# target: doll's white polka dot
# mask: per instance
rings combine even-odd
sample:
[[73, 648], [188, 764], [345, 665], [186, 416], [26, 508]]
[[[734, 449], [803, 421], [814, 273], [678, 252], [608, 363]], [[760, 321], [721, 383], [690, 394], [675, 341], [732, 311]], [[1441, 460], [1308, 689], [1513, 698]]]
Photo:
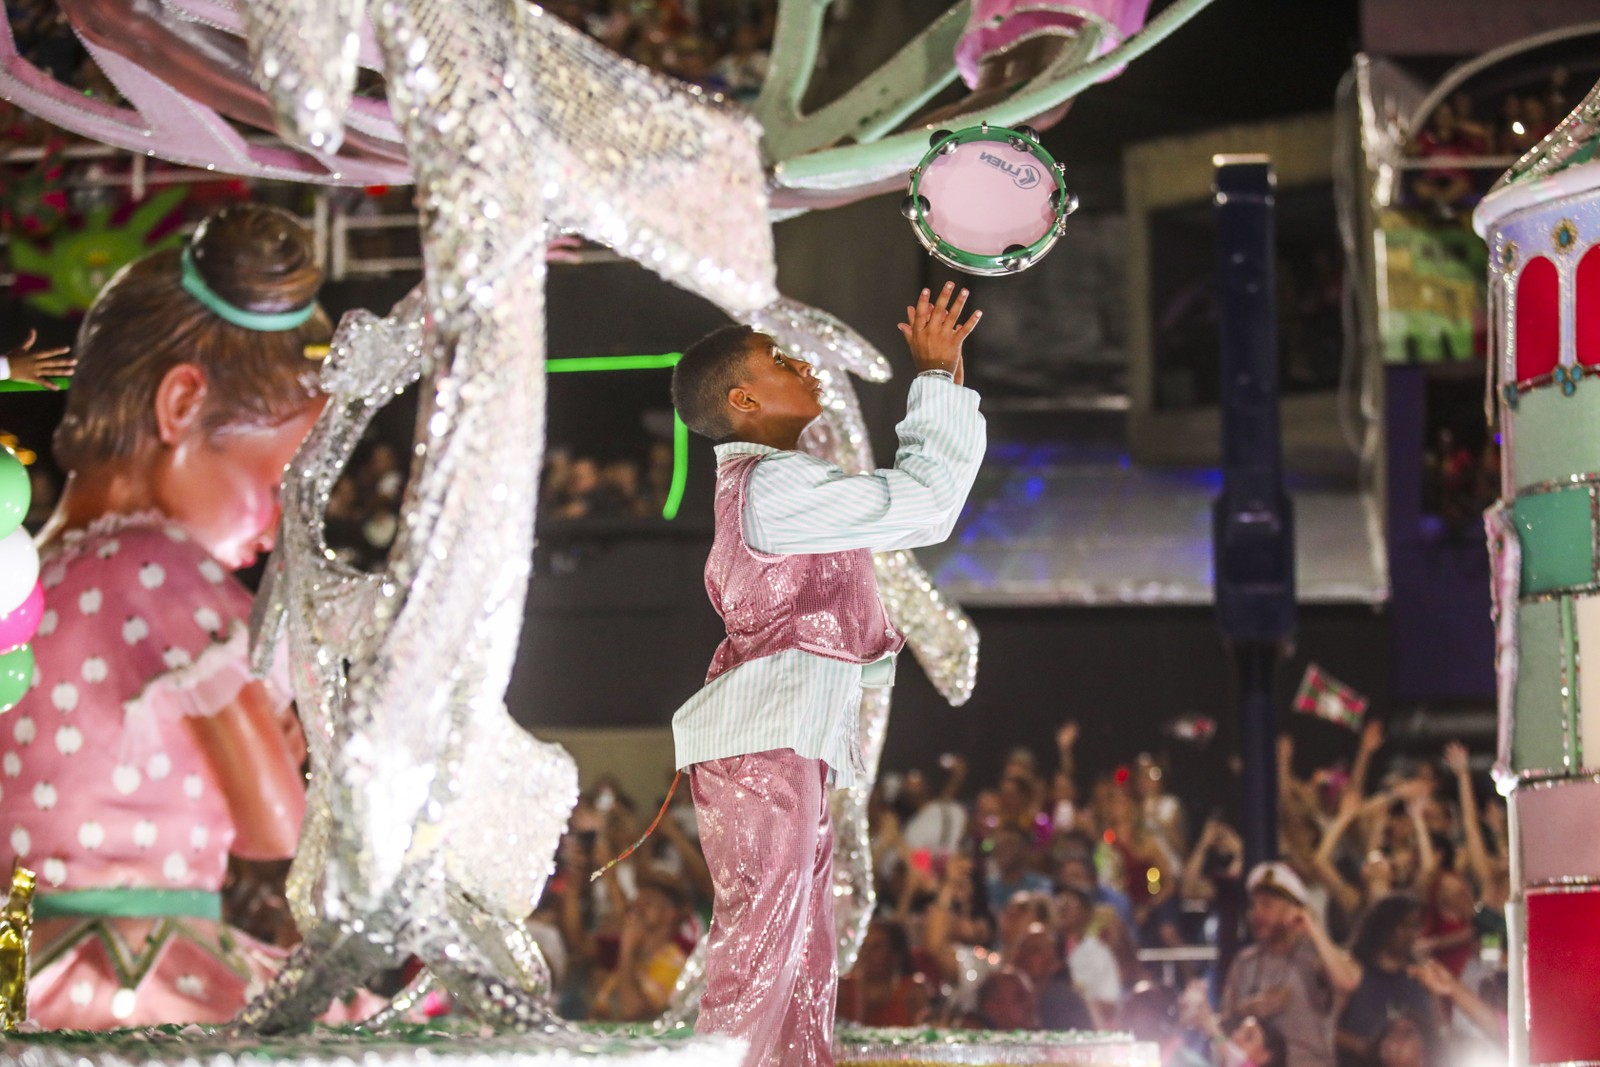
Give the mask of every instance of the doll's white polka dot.
[[199, 774], [189, 774], [184, 779], [182, 788], [185, 795], [191, 799], [199, 799], [203, 791], [203, 780]]
[[85, 981], [80, 981], [73, 984], [69, 991], [69, 998], [74, 1005], [81, 1008], [86, 1007], [92, 1002], [94, 990], [92, 983]]
[[73, 755], [81, 749], [83, 741], [83, 735], [77, 727], [68, 725], [58, 728], [55, 735], [55, 741], [58, 751], [64, 755]]
[[36, 659], [33, 671], [29, 684], [29, 691], [38, 689], [41, 684], [43, 675]]
[[198, 999], [204, 996], [206, 991], [206, 983], [201, 977], [192, 974], [180, 975], [176, 981], [176, 988], [183, 995]]
[[53, 609], [46, 609], [41, 616], [37, 632], [41, 636], [49, 636], [55, 632], [59, 623], [59, 617], [57, 611]]
[[153, 590], [161, 587], [165, 581], [165, 571], [159, 563], [150, 562], [141, 566], [138, 576], [140, 584], [147, 589]]
[[108, 676], [108, 667], [106, 661], [100, 657], [91, 657], [85, 660], [81, 668], [81, 675], [84, 681], [91, 684], [97, 684], [104, 681]]
[[211, 559], [207, 559], [200, 562], [198, 566], [199, 573], [211, 584], [221, 584], [225, 577], [225, 571], [218, 563]]
[[113, 1017], [119, 1020], [124, 1020], [130, 1017], [137, 1007], [137, 994], [135, 990], [121, 987], [111, 998], [110, 1010]]
[[190, 842], [191, 848], [198, 851], [206, 847], [209, 835], [208, 828], [204, 826], [194, 826], [190, 832]]
[[192, 663], [192, 658], [186, 650], [180, 647], [174, 646], [168, 648], [163, 654], [163, 661], [169, 669], [176, 670], [188, 666]]
[[7, 777], [16, 778], [21, 772], [22, 766], [20, 756], [15, 752], [7, 752], [0, 760], [0, 768]]
[[13, 852], [19, 857], [26, 857], [31, 849], [31, 835], [25, 827], [17, 826], [11, 832], [9, 840]]
[[32, 796], [36, 807], [43, 811], [53, 810], [58, 798], [57, 791], [53, 785], [47, 782], [39, 782], [33, 787]]
[[53, 857], [44, 861], [42, 868], [42, 873], [46, 881], [53, 886], [59, 886], [64, 883], [67, 877], [67, 866], [61, 859]]
[[113, 558], [120, 550], [120, 542], [114, 538], [103, 541], [96, 551], [96, 555], [101, 559], [105, 560]]
[[105, 832], [103, 826], [99, 822], [91, 820], [84, 823], [79, 827], [78, 836], [79, 843], [86, 849], [92, 851], [98, 849], [105, 839]]
[[188, 540], [187, 535], [178, 527], [169, 525], [163, 528], [163, 531], [168, 538], [175, 542], [182, 543]]
[[79, 702], [79, 692], [76, 686], [69, 682], [61, 682], [53, 687], [51, 693], [51, 700], [56, 709], [64, 713], [70, 713], [75, 710]]
[[83, 590], [78, 599], [78, 606], [81, 613], [86, 616], [91, 616], [99, 612], [103, 602], [103, 595], [99, 587]]
[[163, 863], [163, 873], [169, 881], [180, 881], [187, 877], [189, 870], [188, 862], [181, 853], [174, 852], [168, 855]]
[[156, 781], [165, 779], [171, 771], [171, 759], [165, 752], [157, 752], [148, 759], [145, 769], [146, 774], [151, 780]]
[[136, 644], [148, 636], [149, 632], [149, 626], [142, 617], [132, 616], [123, 624], [122, 633], [125, 643], [131, 646]]
[[158, 836], [158, 829], [155, 823], [149, 820], [139, 820], [134, 826], [132, 834], [133, 840], [136, 846], [142, 849], [148, 849], [154, 845]]
[[126, 764], [122, 764], [115, 767], [112, 774], [113, 787], [123, 796], [128, 796], [138, 789], [142, 781], [142, 776], [137, 767]]
[[64, 566], [60, 565], [55, 565], [45, 570], [41, 578], [42, 585], [46, 588], [54, 588], [58, 586], [64, 581], [66, 574]]
[[35, 739], [37, 730], [34, 720], [28, 716], [21, 716], [15, 722], [13, 728], [13, 735], [16, 742], [20, 745], [26, 746]]
[[199, 628], [209, 634], [214, 634], [220, 631], [222, 624], [219, 615], [212, 608], [202, 606], [194, 612], [194, 620]]

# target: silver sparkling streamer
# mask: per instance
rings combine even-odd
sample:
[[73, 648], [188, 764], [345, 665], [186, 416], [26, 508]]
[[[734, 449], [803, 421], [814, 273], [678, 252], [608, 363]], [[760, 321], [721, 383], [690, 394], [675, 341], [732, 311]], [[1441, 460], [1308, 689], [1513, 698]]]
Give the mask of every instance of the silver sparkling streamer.
[[868, 815], [868, 805], [877, 773], [887, 729], [892, 693], [889, 687], [864, 688], [859, 711], [860, 740], [864, 762], [872, 780], [847, 788], [837, 788], [830, 790], [830, 811], [834, 828], [833, 875], [837, 962], [841, 975], [853, 969], [877, 904]]
[[290, 143], [315, 152], [334, 154], [343, 142], [345, 117], [354, 91], [360, 42], [359, 33], [365, 13], [364, 0], [276, 0], [244, 4], [255, 81], [273, 103], [281, 136]]
[[928, 1067], [948, 1065], [1011, 1065], [1046, 1064], [1085, 1067], [1159, 1067], [1162, 1061], [1161, 1048], [1156, 1042], [1138, 1041], [1128, 1034], [1081, 1031], [936, 1031], [923, 1028], [852, 1028], [839, 1031], [835, 1051], [838, 1063], [898, 1063]]
[[[634, 1031], [582, 1031], [541, 1036], [535, 1043], [522, 1034], [494, 1034], [442, 1024], [416, 1033], [409, 1039], [333, 1031], [242, 1041], [210, 1027], [188, 1026], [178, 1033], [151, 1031], [75, 1035], [70, 1042], [44, 1043], [35, 1038], [0, 1040], [0, 1057], [17, 1067], [213, 1067], [259, 1067], [264, 1063], [310, 1067], [572, 1067], [578, 1063], [603, 1063], [610, 1067], [736, 1067], [743, 1059], [744, 1043], [732, 1039], [681, 1033], [651, 1037]], [[924, 1029], [857, 1029], [843, 1026], [837, 1033], [836, 1055], [839, 1065], [896, 1063], [914, 1067], [976, 1067], [980, 1065], [1072, 1065], [1076, 1067], [1160, 1067], [1160, 1047], [1122, 1033], [945, 1031]]]
[[[337, 995], [411, 954], [419, 956], [460, 1005], [485, 1023], [573, 1037], [544, 1000], [549, 973], [521, 922], [541, 892], [577, 791], [575, 769], [565, 751], [535, 741], [512, 723], [501, 703], [523, 619], [544, 428], [544, 258], [552, 219], [638, 259], [670, 280], [744, 314], [773, 302], [771, 241], [754, 126], [669, 81], [611, 54], [539, 9], [515, 0], [383, 0], [372, 9], [394, 113], [400, 116], [422, 211], [426, 283], [384, 320], [355, 314], [342, 327], [324, 374], [331, 401], [300, 454], [285, 488], [285, 525], [256, 619], [261, 664], [286, 637], [313, 765], [312, 814], [291, 876], [290, 897], [304, 940], [277, 977], [234, 1023], [240, 1031], [271, 1033], [302, 1026]], [[381, 575], [358, 575], [334, 563], [322, 536], [327, 496], [376, 406], [423, 373], [428, 376], [399, 532]]]
[[[849, 473], [863, 473], [876, 468], [859, 401], [848, 378], [852, 374], [871, 381], [886, 381], [891, 373], [887, 359], [858, 333], [824, 311], [784, 298], [744, 318], [750, 325], [774, 338], [779, 348], [811, 363], [822, 386], [823, 415], [802, 434], [801, 449], [835, 463]], [[954, 707], [966, 703], [975, 685], [979, 640], [977, 630], [960, 607], [946, 600], [909, 550], [874, 553], [874, 567], [885, 608], [940, 694]], [[857, 723], [866, 775], [859, 785], [830, 791], [830, 808], [834, 829], [834, 897], [839, 972], [847, 973], [855, 964], [876, 904], [867, 810], [886, 736], [892, 691], [888, 687], [863, 690]], [[696, 1017], [705, 982], [704, 939], [685, 962], [660, 1027], [691, 1025]]]
[[268, 1063], [282, 1067], [543, 1067], [573, 1067], [577, 1064], [604, 1064], [608, 1067], [738, 1067], [744, 1056], [745, 1042], [727, 1038], [683, 1034], [656, 1037], [600, 1032], [543, 1035], [536, 1041], [521, 1033], [493, 1034], [458, 1026], [441, 1026], [412, 1034], [409, 1039], [321, 1030], [309, 1034], [242, 1040], [212, 1027], [188, 1026], [180, 1032], [134, 1031], [74, 1035], [70, 1041], [49, 1044], [36, 1039], [0, 1040], [0, 1059], [13, 1067], [245, 1067], [260, 1067]]

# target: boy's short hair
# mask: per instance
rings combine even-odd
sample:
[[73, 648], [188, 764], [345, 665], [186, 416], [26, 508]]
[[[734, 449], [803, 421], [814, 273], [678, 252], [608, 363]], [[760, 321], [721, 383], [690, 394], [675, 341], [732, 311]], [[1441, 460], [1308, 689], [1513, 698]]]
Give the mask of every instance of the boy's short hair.
[[690, 346], [674, 368], [671, 387], [673, 405], [684, 422], [691, 430], [716, 442], [725, 441], [734, 431], [727, 412], [727, 393], [741, 381], [754, 330], [748, 325], [730, 325], [715, 330]]

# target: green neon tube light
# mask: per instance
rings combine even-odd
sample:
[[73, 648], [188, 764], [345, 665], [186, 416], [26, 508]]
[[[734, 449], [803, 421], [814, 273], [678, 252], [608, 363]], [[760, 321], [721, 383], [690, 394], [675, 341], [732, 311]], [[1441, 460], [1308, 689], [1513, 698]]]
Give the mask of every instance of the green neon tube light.
[[[682, 359], [682, 352], [547, 359], [546, 367], [549, 373], [597, 372], [631, 370], [670, 369]], [[673, 471], [668, 494], [662, 510], [662, 517], [667, 520], [675, 519], [682, 502], [687, 480], [689, 430], [674, 409], [673, 457]]]
[[[47, 391], [45, 386], [13, 379], [0, 380], [0, 393], [21, 392], [40, 392]], [[66, 377], [53, 377], [48, 380], [61, 389], [66, 389], [70, 387], [71, 379]]]
[[[563, 358], [547, 360], [548, 373], [596, 372], [636, 370], [671, 369], [682, 359], [682, 352], [669, 353]], [[674, 464], [668, 495], [662, 510], [663, 519], [673, 520], [680, 509], [686, 486], [689, 433], [686, 425], [674, 410], [674, 431], [673, 436]], [[44, 391], [44, 386], [4, 379], [0, 384], [0, 392]], [[70, 378], [54, 378], [53, 382], [63, 388], [70, 387]]]

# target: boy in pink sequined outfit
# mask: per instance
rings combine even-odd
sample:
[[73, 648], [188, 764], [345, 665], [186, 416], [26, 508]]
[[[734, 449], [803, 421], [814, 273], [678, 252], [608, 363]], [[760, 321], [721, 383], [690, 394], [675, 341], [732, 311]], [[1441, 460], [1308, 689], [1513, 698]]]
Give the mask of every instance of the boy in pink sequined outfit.
[[728, 628], [702, 688], [673, 718], [678, 767], [687, 769], [715, 896], [698, 1030], [748, 1039], [747, 1067], [830, 1066], [837, 971], [831, 889], [832, 834], [826, 790], [864, 780], [856, 717], [863, 686], [890, 684], [903, 638], [890, 622], [878, 596], [871, 553], [933, 544], [949, 536], [976, 475], [986, 441], [976, 393], [965, 388], [961, 346], [982, 313], [960, 320], [967, 294], [947, 285], [936, 300], [925, 289], [901, 326], [917, 368], [894, 467], [857, 476], [797, 449], [801, 432], [821, 414], [820, 385], [807, 364], [780, 351], [771, 338], [744, 327], [724, 327], [689, 348], [673, 374], [673, 402], [689, 427], [717, 442], [716, 533], [705, 573], [709, 596]]

